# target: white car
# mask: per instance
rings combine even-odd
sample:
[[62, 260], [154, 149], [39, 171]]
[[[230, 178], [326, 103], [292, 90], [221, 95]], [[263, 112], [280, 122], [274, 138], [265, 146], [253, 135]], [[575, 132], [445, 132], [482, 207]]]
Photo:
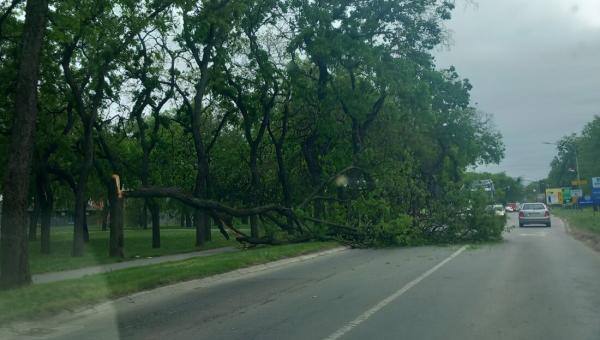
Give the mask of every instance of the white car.
[[493, 209], [495, 213], [496, 216], [505, 216], [505, 209], [503, 205], [493, 205]]

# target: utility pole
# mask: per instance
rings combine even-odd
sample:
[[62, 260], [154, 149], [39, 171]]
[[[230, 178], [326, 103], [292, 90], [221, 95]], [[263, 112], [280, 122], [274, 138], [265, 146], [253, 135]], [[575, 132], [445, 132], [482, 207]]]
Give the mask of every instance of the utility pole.
[[576, 171], [578, 187], [582, 188], [581, 187], [581, 182], [579, 166], [579, 160], [577, 150], [577, 144], [574, 145], [574, 150], [576, 165]]

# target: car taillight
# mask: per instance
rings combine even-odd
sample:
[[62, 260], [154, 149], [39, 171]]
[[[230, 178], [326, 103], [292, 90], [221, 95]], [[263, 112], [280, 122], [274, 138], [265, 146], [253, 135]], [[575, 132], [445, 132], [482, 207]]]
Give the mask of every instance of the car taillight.
[[545, 211], [545, 215], [543, 216], [548, 217], [550, 216], [550, 215], [549, 211]]
[[525, 217], [524, 212], [520, 211], [519, 213], [519, 217], [524, 217], [524, 215]]

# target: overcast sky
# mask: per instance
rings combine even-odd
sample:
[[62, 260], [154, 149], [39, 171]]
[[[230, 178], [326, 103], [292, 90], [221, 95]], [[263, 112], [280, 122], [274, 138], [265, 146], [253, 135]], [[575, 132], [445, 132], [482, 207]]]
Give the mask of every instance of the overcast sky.
[[510, 175], [534, 180], [547, 177], [549, 164], [555, 153], [553, 146], [541, 144], [545, 141], [554, 142], [564, 135], [577, 132], [596, 115], [600, 115], [600, 0], [457, 0], [457, 6], [452, 19], [447, 25], [451, 35], [449, 47], [436, 52], [438, 66], [444, 68], [454, 64], [462, 77], [469, 79], [473, 85], [472, 101], [480, 110], [493, 115], [496, 126], [503, 135], [506, 148], [506, 159], [499, 166], [484, 169], [490, 171], [505, 171]]

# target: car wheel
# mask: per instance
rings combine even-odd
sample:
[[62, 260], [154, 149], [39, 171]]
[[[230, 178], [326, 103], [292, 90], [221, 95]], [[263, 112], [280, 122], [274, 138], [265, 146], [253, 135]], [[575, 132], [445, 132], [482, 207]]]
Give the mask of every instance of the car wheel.
[[524, 224], [520, 223], [519, 222], [519, 227], [522, 228], [524, 227]]
[[545, 225], [549, 228], [551, 228], [551, 223], [548, 223]]

